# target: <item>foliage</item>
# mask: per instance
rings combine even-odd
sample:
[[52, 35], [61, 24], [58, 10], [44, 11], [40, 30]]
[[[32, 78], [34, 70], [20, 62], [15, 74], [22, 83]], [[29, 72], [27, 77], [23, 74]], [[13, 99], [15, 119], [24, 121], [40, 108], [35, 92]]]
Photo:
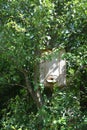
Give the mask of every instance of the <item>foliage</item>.
[[[41, 109], [37, 112], [32, 112], [30, 108], [32, 104], [30, 105], [27, 101], [25, 97], [23, 95], [19, 96], [17, 96], [9, 102], [8, 108], [2, 111], [4, 114], [4, 115], [1, 122], [2, 124], [2, 129], [0, 130], [16, 130], [14, 129], [23, 130], [35, 130], [40, 129], [44, 130], [48, 129], [52, 130], [56, 129], [55, 130], [59, 129], [64, 130], [75, 130], [83, 128], [87, 125], [86, 117], [85, 116], [81, 116], [79, 101], [79, 100], [78, 96], [73, 93], [72, 93], [71, 89], [61, 91], [56, 88], [55, 88], [54, 92], [51, 98], [46, 100], [46, 101], [42, 109]], [[42, 120], [40, 120], [40, 116], [43, 115]]]
[[[44, 130], [48, 129], [53, 130], [75, 130], [81, 129], [85, 130], [87, 127], [87, 115], [86, 111], [87, 107], [87, 81], [86, 77], [87, 73], [87, 35], [87, 4], [86, 0], [54, 0], [56, 1], [48, 0], [19, 0], [21, 1], [13, 0], [1, 0], [0, 3], [0, 65], [0, 80], [1, 110], [1, 130], [35, 130], [40, 129]], [[66, 54], [62, 57], [66, 59], [67, 67], [67, 84], [66, 89], [59, 89], [56, 85], [50, 95], [45, 93], [45, 88], [40, 86], [38, 77], [39, 73], [39, 63], [41, 59], [41, 54], [43, 50], [49, 49], [53, 49], [57, 51], [59, 47], [60, 48], [65, 48]], [[13, 93], [9, 96], [10, 89]], [[50, 59], [48, 55], [46, 55], [46, 59]], [[24, 93], [19, 94], [20, 89]], [[39, 103], [38, 93], [41, 100]], [[27, 95], [29, 97], [27, 100]], [[4, 108], [7, 107], [7, 109]]]
[[[15, 99], [11, 99], [10, 104], [9, 102], [8, 108], [2, 111], [4, 114], [4, 115], [2, 119], [2, 123], [1, 121], [2, 125], [2, 130], [14, 130], [16, 129], [20, 130], [24, 129], [24, 130], [26, 129], [27, 130], [32, 128], [33, 130], [33, 126], [35, 119], [34, 114], [32, 113], [29, 115], [28, 111], [30, 104], [27, 103], [26, 99], [22, 97], [22, 99], [18, 96], [16, 96]], [[33, 118], [33, 120], [30, 119]], [[9, 110], [10, 108], [10, 112]]]

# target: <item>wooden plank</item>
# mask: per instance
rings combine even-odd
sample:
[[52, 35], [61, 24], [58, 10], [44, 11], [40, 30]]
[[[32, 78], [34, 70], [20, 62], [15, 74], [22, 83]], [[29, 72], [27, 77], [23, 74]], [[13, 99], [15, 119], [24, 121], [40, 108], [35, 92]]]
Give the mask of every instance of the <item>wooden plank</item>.
[[41, 60], [40, 67], [40, 83], [44, 84], [46, 87], [53, 87], [55, 83], [57, 86], [65, 86], [66, 84], [66, 63], [65, 59], [62, 59], [62, 56], [65, 52], [64, 48], [63, 50], [60, 50], [59, 53], [54, 56], [53, 56], [51, 60], [45, 60], [42, 62]]

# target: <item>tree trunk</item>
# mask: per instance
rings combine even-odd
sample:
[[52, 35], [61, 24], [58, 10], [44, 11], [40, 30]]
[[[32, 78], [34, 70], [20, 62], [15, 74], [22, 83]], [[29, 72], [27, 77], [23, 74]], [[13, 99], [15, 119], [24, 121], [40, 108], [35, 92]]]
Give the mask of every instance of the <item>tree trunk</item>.
[[35, 92], [33, 89], [29, 81], [28, 73], [23, 70], [22, 72], [23, 72], [25, 79], [27, 91], [29, 92], [37, 107], [39, 110], [41, 108], [43, 104], [42, 103], [41, 95], [39, 90], [38, 88]]

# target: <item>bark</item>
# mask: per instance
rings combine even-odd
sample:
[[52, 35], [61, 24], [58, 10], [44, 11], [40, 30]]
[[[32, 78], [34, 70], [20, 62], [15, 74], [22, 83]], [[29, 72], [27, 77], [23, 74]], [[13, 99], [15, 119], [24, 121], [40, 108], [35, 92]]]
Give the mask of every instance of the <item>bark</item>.
[[26, 71], [22, 70], [23, 75], [24, 74], [26, 85], [27, 90], [30, 94], [36, 105], [39, 110], [41, 108], [43, 104], [42, 103], [41, 95], [39, 90], [38, 88], [35, 92], [33, 89], [29, 81], [28, 73]]

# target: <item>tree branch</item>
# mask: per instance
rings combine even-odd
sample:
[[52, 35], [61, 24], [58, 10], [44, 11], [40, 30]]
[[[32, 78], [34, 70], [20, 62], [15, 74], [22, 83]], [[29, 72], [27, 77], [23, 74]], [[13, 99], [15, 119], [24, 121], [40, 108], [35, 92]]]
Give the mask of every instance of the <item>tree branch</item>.
[[30, 84], [28, 75], [27, 71], [22, 69], [21, 71], [24, 75], [26, 84], [26, 87], [28, 91], [32, 97], [37, 106], [38, 109], [42, 107], [42, 104], [40, 92], [38, 90], [36, 91], [33, 90], [31, 84]]

